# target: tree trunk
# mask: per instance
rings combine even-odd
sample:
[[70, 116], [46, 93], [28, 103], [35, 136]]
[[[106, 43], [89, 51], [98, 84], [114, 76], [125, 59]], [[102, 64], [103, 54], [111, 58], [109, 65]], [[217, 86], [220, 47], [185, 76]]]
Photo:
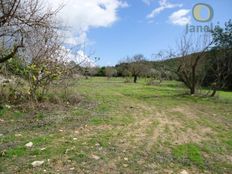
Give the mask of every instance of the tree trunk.
[[209, 96], [214, 97], [215, 96], [217, 92], [217, 88], [215, 87], [213, 87], [213, 91], [211, 95]]
[[192, 70], [192, 79], [190, 80], [192, 80], [191, 84], [192, 82], [191, 89], [190, 88], [191, 92], [190, 90], [192, 96], [193, 95], [195, 94], [196, 84], [196, 72], [197, 60], [196, 63], [193, 65]]
[[195, 87], [192, 87], [190, 90], [190, 94], [193, 95], [195, 94]]
[[134, 78], [134, 83], [137, 83], [137, 75], [135, 75]]
[[12, 58], [15, 56], [19, 48], [23, 48], [23, 37], [21, 40], [21, 44], [19, 45], [14, 46], [13, 50], [12, 51], [12, 52], [5, 56], [1, 57], [0, 58], [0, 63], [3, 63]]

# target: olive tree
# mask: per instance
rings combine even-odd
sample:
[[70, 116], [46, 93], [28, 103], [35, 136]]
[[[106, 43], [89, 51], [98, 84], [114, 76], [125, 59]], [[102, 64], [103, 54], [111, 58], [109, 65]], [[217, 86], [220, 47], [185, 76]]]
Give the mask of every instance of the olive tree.
[[138, 55], [134, 55], [132, 58], [128, 58], [127, 57], [125, 66], [126, 68], [130, 73], [133, 78], [133, 82], [136, 83], [137, 83], [137, 81], [138, 77], [142, 75], [145, 70], [146, 72], [146, 65], [144, 56], [140, 54], [136, 54]]
[[117, 75], [117, 70], [115, 68], [111, 67], [106, 67], [105, 72], [106, 77], [110, 78]]
[[214, 46], [210, 56], [212, 56], [210, 69], [208, 73], [209, 77], [207, 78], [213, 79], [212, 84], [213, 92], [211, 96], [215, 95], [217, 90], [220, 89], [232, 89], [232, 21], [230, 20], [226, 23], [225, 24], [225, 28], [217, 27], [212, 32]]

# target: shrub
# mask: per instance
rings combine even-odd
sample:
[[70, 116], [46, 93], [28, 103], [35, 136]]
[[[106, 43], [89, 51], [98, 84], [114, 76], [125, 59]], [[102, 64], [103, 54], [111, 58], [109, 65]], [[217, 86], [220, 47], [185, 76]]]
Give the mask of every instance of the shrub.
[[68, 100], [69, 104], [73, 105], [81, 103], [80, 102], [82, 97], [78, 94], [73, 94], [67, 97], [67, 102]]

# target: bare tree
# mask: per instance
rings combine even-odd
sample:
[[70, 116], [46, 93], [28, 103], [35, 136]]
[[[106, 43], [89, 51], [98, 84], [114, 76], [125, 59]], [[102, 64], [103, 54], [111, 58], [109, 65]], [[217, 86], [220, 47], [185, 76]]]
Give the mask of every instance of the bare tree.
[[205, 56], [206, 53], [209, 49], [212, 44], [213, 43], [209, 41], [209, 37], [207, 35], [195, 37], [184, 35], [180, 40], [178, 44], [178, 48], [179, 52], [178, 56], [180, 57], [177, 72], [177, 74], [180, 80], [189, 88], [190, 92], [192, 95], [196, 93], [196, 89], [202, 82], [204, 78], [204, 63], [203, 63]]
[[90, 67], [88, 71], [91, 77], [96, 76], [100, 68], [98, 67]]
[[28, 64], [26, 73], [28, 81], [30, 85], [30, 92], [33, 99], [36, 99], [36, 91], [40, 88], [42, 88], [41, 96], [43, 96], [48, 89], [48, 87], [51, 83], [53, 81], [60, 76], [65, 73], [65, 63], [64, 59], [66, 55], [63, 47], [62, 46], [62, 42], [60, 38], [61, 37], [58, 33], [54, 28], [40, 28], [35, 32], [31, 32], [31, 38], [26, 39], [24, 44], [27, 48], [22, 54], [23, 58], [25, 58]]
[[115, 68], [111, 67], [106, 67], [105, 71], [105, 75], [109, 78], [113, 77], [113, 76], [117, 75], [117, 70]]
[[25, 46], [25, 39], [31, 38], [31, 34], [39, 30], [54, 27], [51, 22], [52, 18], [57, 12], [59, 10], [53, 11], [45, 8], [39, 0], [0, 0], [0, 44], [2, 52], [0, 56], [0, 64], [15, 56], [20, 48], [28, 49]]

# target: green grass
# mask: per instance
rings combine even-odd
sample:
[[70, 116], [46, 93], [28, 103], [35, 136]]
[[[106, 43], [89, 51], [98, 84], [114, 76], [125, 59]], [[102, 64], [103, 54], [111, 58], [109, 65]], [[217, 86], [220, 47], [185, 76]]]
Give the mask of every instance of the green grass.
[[174, 147], [173, 152], [174, 157], [175, 157], [184, 164], [188, 162], [187, 160], [192, 163], [196, 165], [203, 166], [204, 162], [203, 158], [201, 154], [201, 151], [198, 145], [194, 144], [184, 144], [176, 147]]
[[[37, 109], [24, 113], [12, 107], [8, 109], [4, 106], [0, 111], [0, 118], [4, 121], [0, 126], [0, 149], [0, 172], [7, 173], [41, 173], [45, 170], [49, 173], [163, 173], [169, 171], [173, 173], [179, 173], [183, 170], [193, 173], [230, 173], [232, 166], [231, 160], [232, 156], [232, 113], [232, 92], [219, 92], [216, 98], [208, 98], [197, 95], [193, 96], [186, 95], [187, 91], [181, 83], [174, 81], [165, 81], [159, 86], [146, 86], [146, 79], [139, 79], [138, 84], [124, 83], [124, 79], [120, 78], [89, 78], [91, 79], [73, 82], [74, 86], [70, 86], [70, 93], [80, 94], [83, 98], [81, 102], [73, 106], [57, 105], [54, 109], [46, 110]], [[48, 96], [65, 96], [60, 86], [54, 86]], [[32, 168], [30, 163], [37, 160], [44, 160], [45, 164], [38, 168]], [[33, 148], [24, 147], [27, 142], [33, 142]], [[92, 155], [100, 157], [95, 160]]]
[[42, 145], [48, 143], [49, 140], [50, 142], [51, 138], [50, 137], [46, 137], [42, 136], [43, 137], [37, 137], [32, 140], [32, 142], [36, 145]]
[[79, 163], [89, 160], [88, 156], [89, 155], [84, 152], [78, 152], [76, 153], [69, 158], [69, 159], [78, 163]]
[[19, 119], [25, 115], [23, 112], [17, 111], [12, 110], [5, 107], [1, 108], [0, 109], [0, 118], [3, 117], [1, 118], [6, 117], [15, 119]]
[[20, 157], [26, 154], [26, 150], [27, 151], [25, 147], [19, 147], [15, 148], [12, 148], [8, 150], [5, 152], [4, 152], [6, 155], [6, 157], [11, 158], [16, 157]]
[[6, 110], [3, 106], [3, 108], [0, 108], [0, 117], [4, 117], [3, 116], [6, 112]]
[[218, 94], [219, 98], [223, 99], [224, 100], [228, 100], [226, 101], [231, 102], [232, 97], [232, 93], [230, 92], [219, 91]]

